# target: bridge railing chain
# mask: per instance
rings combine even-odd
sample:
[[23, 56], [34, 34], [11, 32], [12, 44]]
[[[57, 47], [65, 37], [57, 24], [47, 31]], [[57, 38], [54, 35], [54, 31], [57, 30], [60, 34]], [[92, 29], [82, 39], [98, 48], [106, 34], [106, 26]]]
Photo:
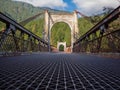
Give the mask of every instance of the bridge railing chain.
[[82, 36], [74, 43], [73, 48], [73, 52], [78, 52], [76, 53], [83, 52], [93, 53], [104, 52], [113, 52], [120, 53], [120, 6], [117, 8], [107, 16], [101, 21], [92, 28], [86, 33]]
[[34, 34], [23, 27], [13, 20], [8, 17], [2, 13], [0, 13], [0, 55], [16, 55], [20, 54], [24, 52], [41, 52], [48, 51], [48, 43], [43, 40], [39, 37]]

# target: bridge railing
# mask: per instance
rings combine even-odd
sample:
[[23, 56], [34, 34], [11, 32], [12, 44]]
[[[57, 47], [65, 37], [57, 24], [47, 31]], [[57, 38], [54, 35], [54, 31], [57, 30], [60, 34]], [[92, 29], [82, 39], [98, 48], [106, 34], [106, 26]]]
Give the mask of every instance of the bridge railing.
[[88, 52], [92, 53], [105, 52], [117, 52], [115, 53], [119, 52], [120, 54], [120, 6], [118, 7], [114, 10], [102, 20], [98, 23], [82, 36], [74, 43], [73, 48], [73, 52]]
[[25, 28], [19, 24], [18, 23], [7, 16], [0, 12], [0, 55], [10, 55], [21, 54], [23, 52], [41, 52], [48, 51], [48, 43], [46, 42], [42, 39]]

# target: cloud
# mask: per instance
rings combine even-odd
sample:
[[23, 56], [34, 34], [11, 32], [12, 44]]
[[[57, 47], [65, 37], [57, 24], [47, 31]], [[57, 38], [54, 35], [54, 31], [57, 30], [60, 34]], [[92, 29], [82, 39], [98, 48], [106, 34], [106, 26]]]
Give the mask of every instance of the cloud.
[[63, 8], [67, 7], [67, 3], [66, 3], [62, 0], [12, 0], [15, 1], [20, 1], [28, 3], [34, 5], [32, 6], [40, 7], [44, 7], [57, 8]]
[[78, 10], [80, 10], [85, 13], [90, 15], [93, 14], [97, 13], [102, 12], [104, 6], [105, 7], [111, 7], [115, 8], [120, 5], [120, 3], [116, 0], [73, 0], [73, 3], [76, 5]]

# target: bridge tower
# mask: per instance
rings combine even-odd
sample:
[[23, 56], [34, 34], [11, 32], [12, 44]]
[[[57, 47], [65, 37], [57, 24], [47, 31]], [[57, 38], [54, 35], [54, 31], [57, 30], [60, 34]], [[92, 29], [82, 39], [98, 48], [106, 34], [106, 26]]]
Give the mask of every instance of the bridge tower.
[[72, 13], [51, 13], [47, 11], [49, 10], [46, 10], [45, 13], [45, 23], [44, 28], [45, 32], [44, 30], [45, 34], [45, 38], [44, 39], [50, 43], [50, 40], [51, 30], [54, 24], [58, 22], [64, 22], [69, 25], [69, 26], [71, 30], [71, 51], [73, 47], [73, 44], [76, 40], [79, 32], [78, 25], [78, 21], [77, 12], [75, 11]]

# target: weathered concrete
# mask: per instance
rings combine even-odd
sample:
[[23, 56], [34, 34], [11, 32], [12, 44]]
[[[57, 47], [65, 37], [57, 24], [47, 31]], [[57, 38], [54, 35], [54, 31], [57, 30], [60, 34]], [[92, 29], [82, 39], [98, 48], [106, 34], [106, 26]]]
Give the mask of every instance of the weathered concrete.
[[69, 25], [69, 26], [71, 30], [71, 47], [73, 47], [73, 43], [75, 42], [76, 38], [75, 34], [76, 36], [79, 32], [78, 26], [78, 22], [77, 13], [75, 11], [72, 13], [68, 14], [60, 13], [62, 14], [57, 14], [49, 13], [46, 9], [45, 14], [45, 26], [44, 27], [46, 28], [44, 28], [46, 35], [45, 36], [45, 40], [48, 40], [48, 36], [50, 36], [48, 34], [52, 35], [51, 34], [51, 29], [55, 23], [60, 22], [64, 22]]
[[57, 49], [59, 50], [60, 45], [63, 45], [64, 47], [64, 52], [66, 49], [66, 42], [57, 42]]

